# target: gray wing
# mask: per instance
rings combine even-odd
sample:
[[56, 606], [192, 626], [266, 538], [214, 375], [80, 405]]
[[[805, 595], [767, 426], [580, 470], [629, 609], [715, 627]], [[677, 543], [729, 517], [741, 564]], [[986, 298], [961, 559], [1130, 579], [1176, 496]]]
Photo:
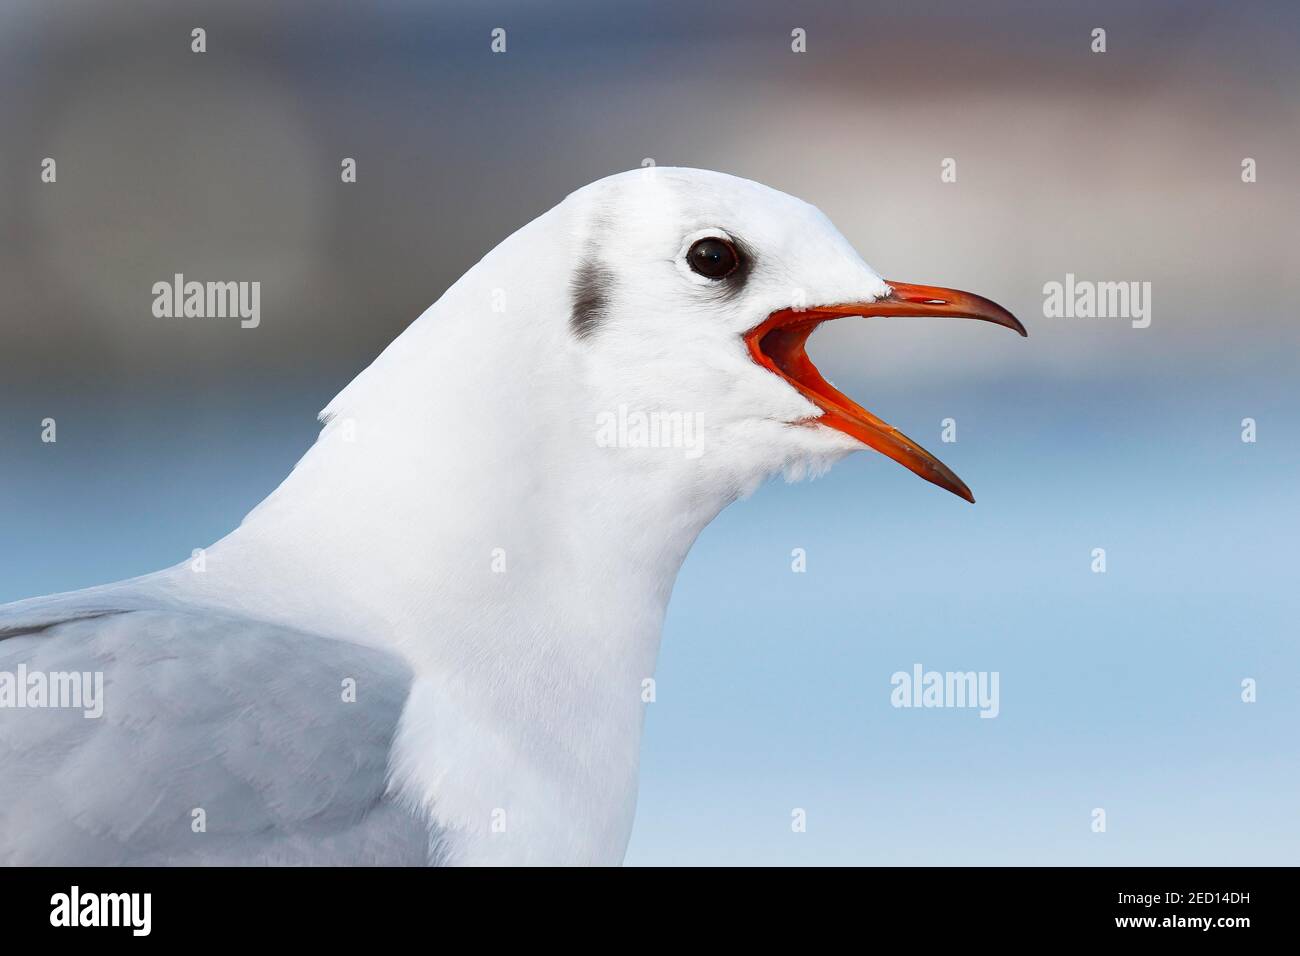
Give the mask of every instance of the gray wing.
[[[29, 602], [0, 609], [0, 864], [71, 865], [229, 864], [356, 864], [423, 865], [431, 860], [431, 833], [425, 820], [385, 796], [389, 751], [412, 678], [404, 662], [381, 651], [254, 621], [190, 611], [102, 606], [71, 595], [72, 600]], [[48, 703], [70, 703], [77, 685], [93, 693], [95, 674], [102, 674], [102, 716], [86, 717], [98, 705], [87, 697], [76, 707], [19, 707], [4, 698], [4, 680], [32, 704], [35, 675], [45, 675]], [[345, 680], [355, 681], [355, 702], [345, 700]], [[90, 674], [87, 683], [59, 675]]]

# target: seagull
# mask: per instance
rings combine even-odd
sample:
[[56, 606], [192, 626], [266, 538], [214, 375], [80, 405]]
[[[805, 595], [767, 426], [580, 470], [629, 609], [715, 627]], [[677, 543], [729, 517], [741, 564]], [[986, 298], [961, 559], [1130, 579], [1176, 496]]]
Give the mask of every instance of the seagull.
[[[507, 238], [459, 279], [326, 406], [317, 440], [282, 483], [227, 536], [174, 567], [134, 579], [0, 606], [0, 735], [0, 863], [52, 865], [619, 865], [633, 828], [646, 681], [653, 677], [670, 590], [692, 542], [721, 510], [778, 474], [798, 481], [867, 446], [969, 502], [970, 489], [930, 453], [828, 383], [809, 359], [804, 343], [821, 323], [849, 316], [945, 316], [983, 320], [1026, 334], [1018, 319], [992, 301], [966, 292], [881, 279], [816, 207], [757, 183], [711, 171], [651, 166], [594, 181]], [[101, 713], [54, 704], [59, 680], [102, 677]], [[642, 428], [600, 429], [608, 419], [690, 421], [690, 443], [648, 440]]]

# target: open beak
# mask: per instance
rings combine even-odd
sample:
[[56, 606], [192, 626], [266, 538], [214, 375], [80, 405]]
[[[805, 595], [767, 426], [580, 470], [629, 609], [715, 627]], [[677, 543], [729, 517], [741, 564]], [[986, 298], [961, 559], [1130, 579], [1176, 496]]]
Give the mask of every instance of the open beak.
[[965, 292], [944, 288], [886, 281], [892, 291], [877, 300], [776, 311], [744, 337], [754, 361], [786, 379], [796, 389], [824, 411], [822, 416], [809, 422], [835, 428], [895, 460], [923, 478], [973, 503], [973, 494], [957, 475], [929, 452], [834, 388], [823, 378], [805, 352], [805, 344], [812, 331], [824, 321], [849, 316], [944, 316], [989, 321], [1028, 336], [1024, 327], [1010, 312], [988, 299]]

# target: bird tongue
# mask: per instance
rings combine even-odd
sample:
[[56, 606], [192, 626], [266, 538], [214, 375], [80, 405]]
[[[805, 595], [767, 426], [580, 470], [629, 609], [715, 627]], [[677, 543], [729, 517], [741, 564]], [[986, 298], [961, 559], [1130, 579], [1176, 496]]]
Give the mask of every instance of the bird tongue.
[[975, 499], [967, 486], [952, 470], [900, 431], [872, 414], [827, 382], [806, 354], [805, 344], [812, 331], [824, 321], [847, 316], [880, 316], [915, 315], [960, 317], [993, 322], [1027, 336], [1024, 326], [1006, 310], [984, 297], [949, 289], [890, 282], [891, 293], [876, 300], [778, 311], [746, 335], [746, 342], [755, 361], [786, 379], [824, 412], [815, 422], [834, 427], [891, 458], [923, 478], [973, 503]]

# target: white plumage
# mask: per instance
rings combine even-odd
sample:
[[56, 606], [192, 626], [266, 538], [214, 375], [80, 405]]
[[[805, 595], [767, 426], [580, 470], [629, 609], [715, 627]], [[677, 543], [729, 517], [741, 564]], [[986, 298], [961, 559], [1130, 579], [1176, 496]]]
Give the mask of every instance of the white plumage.
[[[628, 842], [635, 807], [644, 679], [653, 675], [663, 617], [677, 571], [696, 536], [721, 509], [775, 473], [810, 475], [864, 444], [842, 429], [813, 424], [825, 411], [804, 389], [755, 361], [744, 334], [790, 305], [882, 301], [891, 291], [815, 208], [757, 184], [714, 173], [661, 168], [617, 175], [584, 188], [504, 241], [456, 283], [327, 406], [321, 436], [280, 487], [207, 552], [202, 573], [187, 563], [131, 582], [0, 607], [0, 670], [17, 662], [106, 671], [105, 716], [101, 723], [50, 711], [0, 712], [0, 862], [298, 862], [619, 863]], [[599, 418], [622, 407], [695, 416], [701, 453], [653, 447], [608, 447], [595, 439]], [[701, 236], [720, 236], [744, 251], [744, 273], [720, 282], [691, 271], [686, 254]], [[207, 833], [191, 829], [192, 808], [207, 807]], [[343, 701], [339, 686], [354, 678], [357, 702]], [[113, 772], [131, 782], [106, 785]]]

